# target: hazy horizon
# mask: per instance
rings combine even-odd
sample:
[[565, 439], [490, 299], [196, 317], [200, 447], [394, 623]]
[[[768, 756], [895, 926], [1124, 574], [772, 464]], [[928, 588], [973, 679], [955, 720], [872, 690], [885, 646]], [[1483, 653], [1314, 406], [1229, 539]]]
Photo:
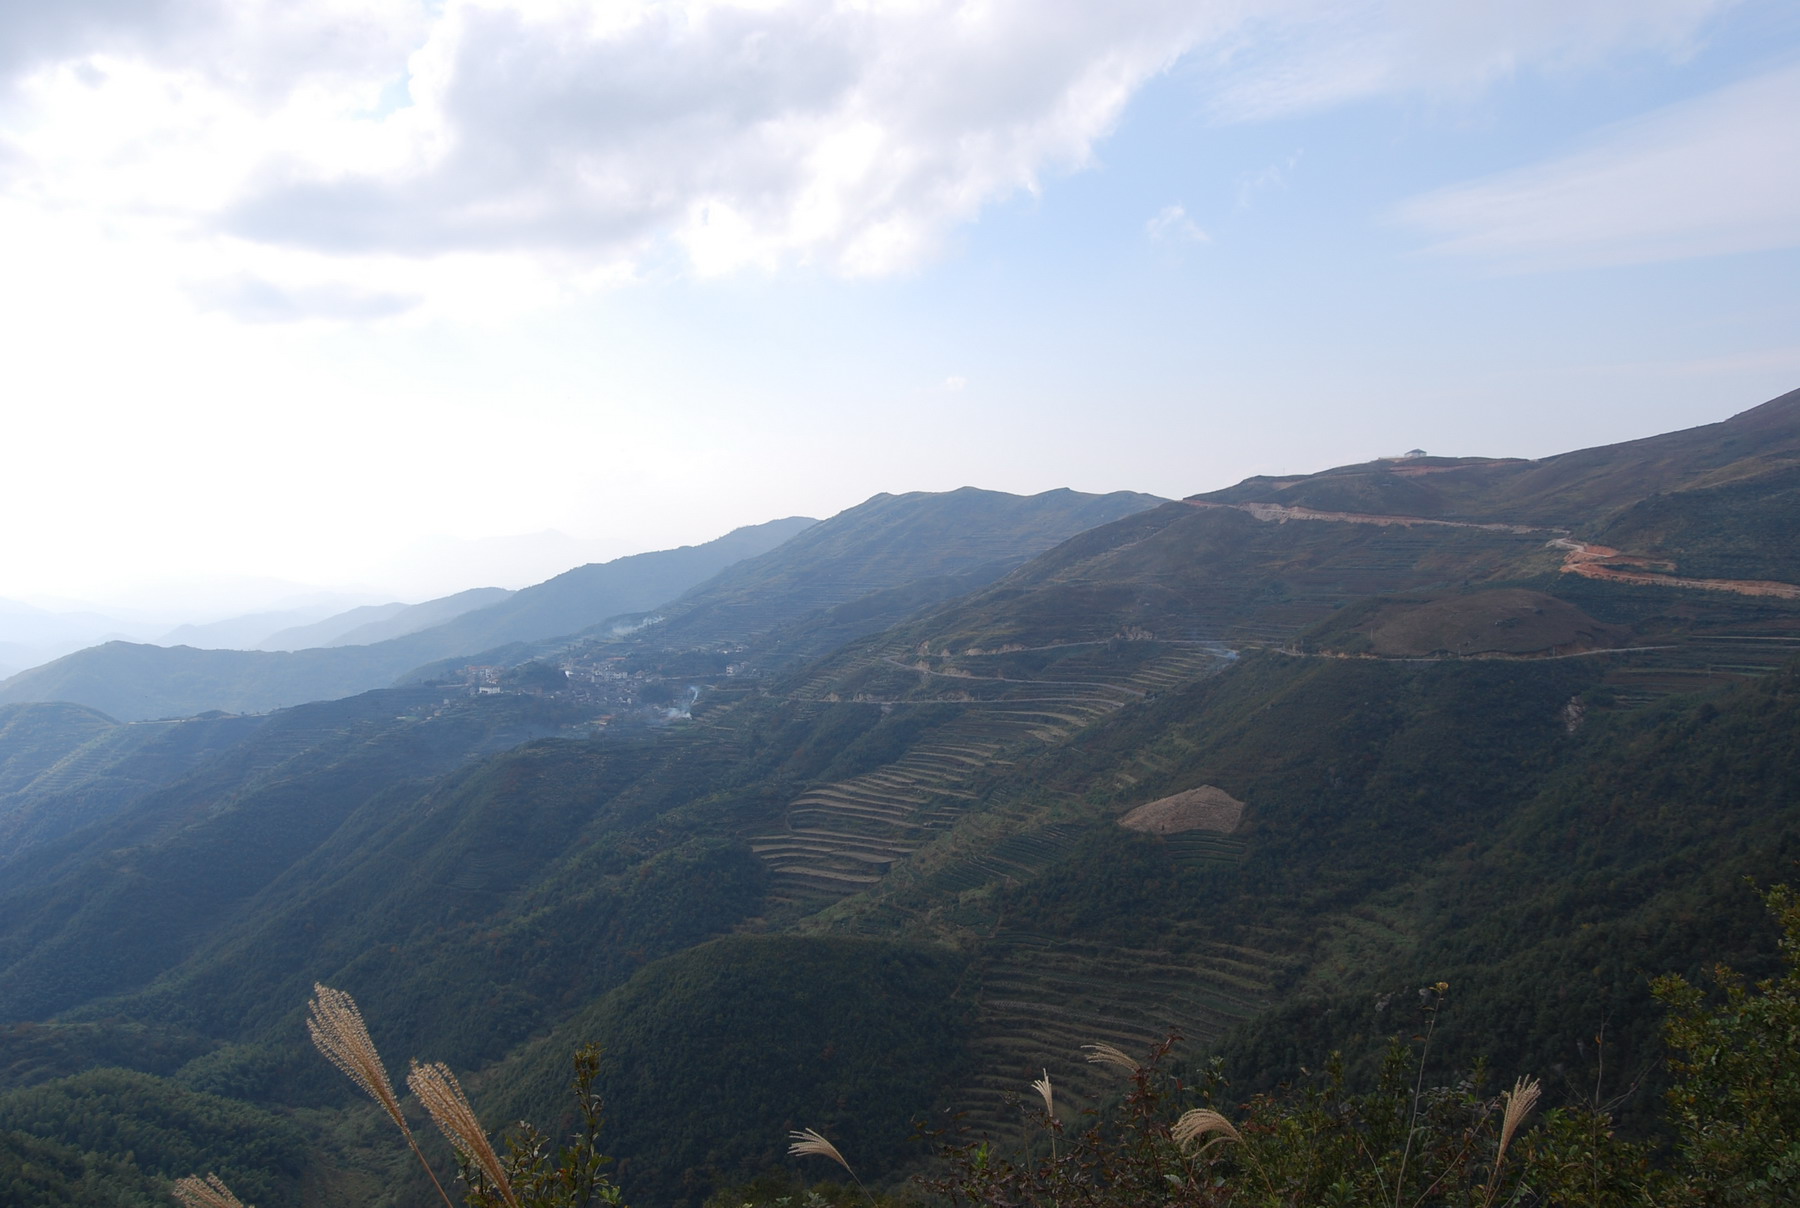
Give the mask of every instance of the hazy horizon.
[[515, 587], [585, 561], [709, 540], [745, 522], [838, 512], [879, 491], [1069, 488], [1179, 495], [1421, 447], [1435, 453], [1535, 457], [1719, 420], [1800, 385], [1800, 10], [1776, 0], [1596, 0], [1551, 6], [1144, 0], [1123, 3], [630, 0], [600, 8], [506, 0], [13, 8], [0, 16], [0, 317], [8, 326], [9, 465], [0, 499], [16, 517], [0, 567], [0, 598], [165, 604], [174, 585], [210, 582], [217, 607], [242, 611], [281, 600], [254, 581], [415, 600], [483, 583]]
[[[734, 529], [784, 517], [740, 517], [716, 531], [655, 546], [623, 534], [586, 540], [553, 530], [472, 538], [433, 534], [414, 540], [389, 559], [372, 561], [361, 574], [343, 579], [308, 582], [226, 573], [120, 582], [95, 579], [87, 592], [0, 594], [0, 648], [4, 647], [19, 607], [56, 617], [96, 613], [120, 627], [104, 637], [169, 645], [169, 630], [284, 612], [306, 613], [315, 621], [361, 606], [395, 603], [414, 605], [483, 586], [516, 590], [537, 584], [582, 565], [713, 540]], [[1397, 449], [1365, 450], [1284, 472], [1308, 473], [1407, 451]], [[1247, 474], [1163, 497], [1177, 498], [1227, 486], [1251, 476]], [[878, 490], [815, 518], [824, 519], [862, 503]], [[1633, 432], [1596, 443], [1611, 444], [1657, 433]], [[1720, 420], [1769, 400], [1759, 399], [1728, 411]], [[1490, 456], [1485, 450], [1457, 450], [1455, 455]], [[91, 642], [50, 644], [70, 651]], [[1574, 451], [1572, 447], [1544, 451], [1541, 456]], [[973, 482], [962, 485], [985, 489], [1000, 489]], [[1142, 490], [1126, 484], [1113, 490]]]

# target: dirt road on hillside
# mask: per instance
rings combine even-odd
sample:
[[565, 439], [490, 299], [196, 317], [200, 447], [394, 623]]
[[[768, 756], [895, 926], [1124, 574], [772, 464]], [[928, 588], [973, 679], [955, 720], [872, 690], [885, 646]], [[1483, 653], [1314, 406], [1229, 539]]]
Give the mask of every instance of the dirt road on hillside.
[[1539, 532], [1558, 534], [1547, 545], [1567, 551], [1560, 571], [1592, 579], [1644, 586], [1671, 587], [1786, 599], [1800, 599], [1800, 585], [1776, 581], [1680, 578], [1674, 575], [1675, 563], [1626, 553], [1612, 548], [1573, 540], [1566, 529], [1512, 524], [1464, 522], [1418, 517], [1326, 511], [1259, 502], [1232, 504], [1187, 500], [1195, 508], [1226, 508], [1245, 512], [1259, 521], [1281, 523], [1300, 521], [1387, 525], [1451, 527], [1524, 534]]
[[1624, 553], [1608, 547], [1559, 538], [1549, 544], [1567, 550], [1561, 571], [1599, 580], [1644, 585], [1730, 592], [1735, 594], [1800, 600], [1800, 585], [1774, 581], [1681, 578], [1674, 575], [1675, 564]]

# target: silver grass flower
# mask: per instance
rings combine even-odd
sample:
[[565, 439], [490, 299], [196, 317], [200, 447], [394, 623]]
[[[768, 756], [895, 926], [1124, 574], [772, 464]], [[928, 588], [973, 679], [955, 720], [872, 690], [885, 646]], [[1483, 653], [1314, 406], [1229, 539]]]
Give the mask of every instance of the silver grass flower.
[[[309, 1001], [307, 1026], [316, 1048], [379, 1105], [400, 1130], [409, 1147], [424, 1169], [447, 1208], [456, 1208], [420, 1148], [403, 1114], [382, 1061], [354, 999], [348, 993], [315, 983], [315, 997]], [[216, 1208], [202, 1203], [188, 1208]]]
[[411, 1134], [379, 1054], [370, 1037], [364, 1021], [351, 994], [315, 983], [315, 997], [309, 1001], [307, 1025], [313, 1042], [320, 1052], [382, 1107], [387, 1114], [409, 1139]]
[[422, 1064], [414, 1060], [408, 1078], [408, 1085], [423, 1104], [446, 1139], [464, 1158], [479, 1167], [509, 1206], [519, 1208], [519, 1203], [496, 1153], [453, 1072], [443, 1063]]
[[1200, 1137], [1210, 1133], [1219, 1133], [1221, 1139], [1236, 1142], [1241, 1141], [1241, 1135], [1229, 1121], [1217, 1111], [1206, 1108], [1195, 1108], [1183, 1113], [1171, 1130], [1171, 1137], [1179, 1145], [1185, 1147]]
[[832, 1143], [813, 1129], [790, 1131], [789, 1155], [794, 1157], [814, 1155], [825, 1156], [836, 1162], [855, 1178], [855, 1174], [847, 1161]]
[[1086, 1060], [1091, 1063], [1114, 1065], [1135, 1075], [1139, 1068], [1139, 1063], [1113, 1045], [1105, 1043], [1095, 1043], [1081, 1046], [1086, 1053]]
[[1541, 1088], [1539, 1081], [1522, 1077], [1516, 1080], [1514, 1088], [1505, 1094], [1506, 1105], [1504, 1110], [1496, 1163], [1503, 1157], [1519, 1125], [1534, 1107], [1540, 1096]]
[[1538, 1080], [1521, 1077], [1516, 1080], [1513, 1088], [1504, 1094], [1505, 1102], [1500, 1135], [1493, 1167], [1490, 1173], [1482, 1203], [1485, 1208], [1493, 1203], [1500, 1186], [1500, 1173], [1509, 1146], [1519, 1126], [1538, 1101], [1542, 1089]]
[[1037, 1090], [1043, 1101], [1046, 1114], [1055, 1119], [1054, 1094], [1050, 1077], [1045, 1069], [1041, 1078], [1033, 1081], [1032, 1086]]
[[209, 1173], [204, 1180], [196, 1176], [188, 1176], [175, 1181], [172, 1188], [173, 1195], [187, 1208], [247, 1208], [215, 1173]]

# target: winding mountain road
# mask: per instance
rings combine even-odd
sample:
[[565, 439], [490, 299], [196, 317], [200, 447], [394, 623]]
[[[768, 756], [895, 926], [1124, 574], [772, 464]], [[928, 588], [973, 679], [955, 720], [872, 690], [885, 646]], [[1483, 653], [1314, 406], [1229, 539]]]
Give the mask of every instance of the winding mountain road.
[[1676, 568], [1674, 562], [1630, 554], [1605, 546], [1573, 540], [1567, 529], [1502, 523], [1482, 523], [1394, 515], [1336, 512], [1259, 502], [1231, 504], [1186, 499], [1187, 505], [1199, 508], [1223, 508], [1241, 511], [1260, 521], [1276, 523], [1302, 521], [1384, 525], [1439, 526], [1513, 533], [1544, 532], [1558, 534], [1546, 544], [1567, 551], [1560, 571], [1598, 580], [1645, 586], [1669, 587], [1788, 599], [1800, 599], [1800, 585], [1777, 581], [1681, 578], [1672, 573]]

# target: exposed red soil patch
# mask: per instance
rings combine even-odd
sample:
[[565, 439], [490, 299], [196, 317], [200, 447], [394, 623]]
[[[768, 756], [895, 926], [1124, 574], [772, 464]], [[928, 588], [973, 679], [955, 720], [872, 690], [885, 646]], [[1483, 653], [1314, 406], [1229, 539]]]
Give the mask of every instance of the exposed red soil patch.
[[[1776, 581], [1677, 578], [1672, 573], [1674, 564], [1560, 537], [1550, 543], [1568, 551], [1561, 571], [1594, 579], [1622, 583], [1728, 592], [1740, 595], [1800, 599], [1800, 585]], [[1394, 515], [1333, 512], [1261, 502], [1231, 504], [1191, 500], [1182, 501], [1197, 508], [1229, 508], [1242, 511], [1264, 522], [1317, 521], [1385, 525], [1457, 527], [1512, 533], [1568, 532], [1539, 526], [1455, 521]]]
[[1266, 522], [1313, 521], [1384, 525], [1453, 527], [1513, 533], [1552, 532], [1563, 531], [1534, 526], [1499, 523], [1481, 523], [1396, 515], [1335, 512], [1262, 502], [1232, 504], [1190, 500], [1182, 501], [1195, 508], [1228, 508], [1245, 512], [1254, 518]]
[[1643, 585], [1731, 592], [1739, 595], [1800, 599], [1800, 585], [1776, 581], [1677, 578], [1671, 573], [1676, 568], [1673, 563], [1624, 553], [1608, 547], [1565, 540], [1552, 543], [1568, 550], [1561, 571], [1597, 580]]

